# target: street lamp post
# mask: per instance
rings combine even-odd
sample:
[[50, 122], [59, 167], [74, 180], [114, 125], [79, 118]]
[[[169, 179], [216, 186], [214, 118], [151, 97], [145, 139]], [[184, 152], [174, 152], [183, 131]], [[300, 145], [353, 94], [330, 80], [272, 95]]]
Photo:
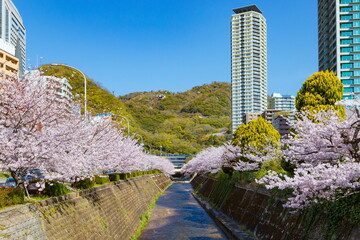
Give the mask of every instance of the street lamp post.
[[133, 136], [139, 136], [141, 140], [141, 144], [144, 145], [144, 141], [142, 136], [141, 135], [137, 133], [133, 133]]
[[130, 136], [130, 122], [127, 117], [120, 115], [116, 114], [112, 114], [112, 115], [124, 118], [127, 122], [127, 127], [128, 131], [126, 132], [128, 132], [128, 136]]
[[78, 69], [72, 66], [71, 66], [64, 64], [57, 63], [55, 64], [51, 64], [54, 65], [58, 66], [60, 65], [68, 67], [73, 69], [79, 72], [83, 75], [84, 79], [84, 115], [86, 120], [87, 118], [87, 79], [84, 73]]

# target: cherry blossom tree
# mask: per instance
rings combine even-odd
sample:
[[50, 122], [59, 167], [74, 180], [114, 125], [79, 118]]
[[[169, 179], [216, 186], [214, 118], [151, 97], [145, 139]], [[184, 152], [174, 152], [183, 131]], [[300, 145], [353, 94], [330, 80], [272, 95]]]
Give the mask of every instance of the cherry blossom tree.
[[191, 160], [185, 165], [183, 166], [182, 171], [186, 173], [194, 173], [198, 172], [211, 173], [215, 173], [221, 170], [221, 169], [224, 164], [224, 160], [223, 155], [226, 150], [226, 146], [222, 146], [218, 147], [212, 147], [205, 149], [199, 153]]
[[51, 129], [58, 124], [58, 120], [65, 118], [70, 114], [68, 107], [70, 103], [64, 98], [59, 98], [58, 92], [61, 87], [57, 81], [50, 81], [46, 84], [31, 77], [26, 76], [22, 80], [15, 78], [0, 78], [0, 90], [1, 88], [0, 100], [0, 167], [9, 170], [16, 181], [17, 185], [23, 185], [21, 176], [25, 173], [28, 168], [40, 168], [45, 165], [53, 149], [49, 148], [51, 140], [46, 135], [42, 133], [44, 129]]
[[359, 191], [360, 187], [360, 166], [359, 149], [360, 137], [359, 133], [360, 129], [360, 118], [359, 111], [355, 110], [355, 115], [349, 115], [344, 119], [340, 118], [336, 112], [330, 110], [328, 111], [321, 111], [314, 113], [304, 112], [299, 115], [293, 126], [294, 131], [283, 143], [285, 148], [284, 153], [284, 157], [290, 162], [295, 165], [294, 176], [292, 177], [271, 173], [258, 181], [269, 189], [275, 188], [284, 189], [288, 188], [293, 190], [293, 197], [289, 198], [285, 206], [297, 209], [306, 207], [315, 203], [326, 201], [332, 201], [339, 197], [344, 197]]
[[61, 88], [60, 83], [56, 81], [42, 82], [37, 74], [31, 74], [22, 79], [12, 78], [0, 78], [0, 167], [9, 171], [19, 187], [24, 187], [23, 177], [28, 169], [40, 169], [48, 179], [72, 180], [76, 177], [88, 177], [111, 169], [120, 172], [128, 172], [136, 170], [149, 170], [154, 168], [165, 171], [170, 174], [174, 166], [167, 160], [154, 158], [145, 154], [143, 149], [136, 140], [126, 136], [110, 122], [97, 122], [85, 119], [73, 110], [73, 104], [70, 99], [61, 97], [58, 93]]
[[260, 151], [255, 147], [247, 146], [249, 147], [241, 147], [237, 145], [235, 146], [231, 144], [225, 144], [225, 149], [223, 156], [222, 155], [224, 166], [231, 168], [237, 171], [253, 171], [260, 170], [265, 162], [268, 162], [280, 158], [281, 153], [277, 147], [268, 147], [262, 146], [262, 150]]

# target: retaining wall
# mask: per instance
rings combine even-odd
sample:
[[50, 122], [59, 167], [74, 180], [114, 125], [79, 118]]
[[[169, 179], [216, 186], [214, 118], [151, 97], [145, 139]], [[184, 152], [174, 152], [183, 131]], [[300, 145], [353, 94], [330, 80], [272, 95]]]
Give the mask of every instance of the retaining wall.
[[[327, 218], [325, 214], [318, 214], [314, 216], [311, 212], [307, 211], [300, 214], [294, 214], [290, 213], [289, 209], [282, 207], [283, 201], [272, 198], [266, 189], [256, 188], [248, 185], [236, 184], [230, 189], [227, 195], [219, 196], [215, 196], [214, 192], [215, 188], [219, 189], [219, 184], [218, 180], [204, 175], [198, 175], [191, 182], [194, 189], [203, 197], [209, 201], [219, 203], [219, 210], [231, 218], [241, 226], [252, 232], [257, 238], [262, 239], [287, 240], [289, 239], [296, 240], [298, 239], [317, 240], [325, 239]], [[343, 221], [341, 229], [337, 232], [337, 236], [330, 239], [360, 240], [360, 227], [350, 227]]]
[[29, 240], [38, 239], [71, 240], [108, 239], [127, 240], [135, 234], [140, 224], [140, 216], [146, 212], [150, 204], [155, 200], [156, 196], [166, 188], [171, 182], [169, 178], [162, 174], [153, 174], [108, 184], [58, 197], [44, 200], [34, 204], [28, 204], [10, 208], [0, 211], [0, 239], [24, 239]]

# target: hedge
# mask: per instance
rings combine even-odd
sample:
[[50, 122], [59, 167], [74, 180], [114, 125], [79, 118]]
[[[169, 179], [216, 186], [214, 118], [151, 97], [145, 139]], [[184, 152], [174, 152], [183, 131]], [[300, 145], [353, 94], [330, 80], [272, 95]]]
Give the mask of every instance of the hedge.
[[88, 189], [94, 187], [95, 183], [95, 180], [89, 179], [91, 178], [86, 178], [86, 179], [78, 181], [73, 183], [72, 186], [78, 189]]
[[109, 181], [109, 176], [105, 175], [100, 175], [102, 176], [96, 175], [95, 176], [95, 183], [98, 184], [102, 184], [100, 185], [104, 184], [109, 183], [110, 179]]
[[128, 179], [135, 177], [139, 177], [140, 176], [152, 174], [161, 173], [161, 171], [157, 170], [153, 170], [149, 171], [137, 171], [129, 173], [115, 173], [109, 174], [109, 177], [110, 181], [118, 181]]
[[56, 181], [52, 181], [50, 182], [46, 182], [45, 184], [45, 188], [43, 192], [43, 194], [48, 196], [53, 197], [64, 195], [71, 192], [69, 189], [67, 189], [65, 185]]

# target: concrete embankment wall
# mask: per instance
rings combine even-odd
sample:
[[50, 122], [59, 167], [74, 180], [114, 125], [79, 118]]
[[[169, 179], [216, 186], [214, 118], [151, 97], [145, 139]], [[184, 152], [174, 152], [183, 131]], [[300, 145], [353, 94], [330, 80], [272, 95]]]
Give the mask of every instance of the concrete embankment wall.
[[162, 174], [153, 174], [108, 184], [59, 197], [44, 200], [34, 204], [28, 204], [10, 208], [0, 211], [0, 239], [42, 239], [71, 240], [108, 239], [127, 240], [135, 234], [140, 224], [140, 216], [146, 212], [150, 204], [154, 201], [158, 194], [164, 190], [171, 182], [169, 178]]
[[[295, 214], [290, 213], [289, 209], [282, 207], [283, 201], [272, 198], [267, 190], [246, 185], [236, 184], [230, 188], [228, 192], [221, 196], [217, 196], [218, 189], [221, 188], [217, 179], [202, 175], [198, 175], [193, 179], [192, 184], [193, 188], [203, 197], [210, 202], [216, 202], [219, 207], [219, 210], [235, 221], [239, 225], [244, 227], [253, 233], [257, 238], [262, 239], [287, 240], [291, 239], [294, 240], [300, 239], [317, 240], [325, 239], [327, 219], [325, 214], [315, 214], [309, 210], [301, 213]], [[350, 227], [346, 222], [343, 222], [340, 229], [337, 230], [337, 236], [333, 235], [331, 239], [337, 239], [356, 240], [360, 239], [360, 227]]]

